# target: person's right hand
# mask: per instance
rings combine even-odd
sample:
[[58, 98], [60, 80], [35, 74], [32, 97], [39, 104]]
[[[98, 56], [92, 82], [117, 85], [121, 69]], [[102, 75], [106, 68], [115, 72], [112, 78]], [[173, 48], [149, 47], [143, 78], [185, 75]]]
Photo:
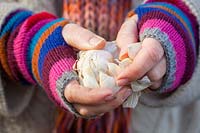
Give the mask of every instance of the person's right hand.
[[139, 16], [135, 15], [126, 20], [122, 25], [118, 33], [116, 41], [118, 46], [120, 49], [120, 53], [119, 57], [120, 59], [127, 58], [128, 55], [130, 57], [135, 60], [128, 66], [119, 74], [117, 78], [117, 82], [119, 86], [122, 86], [130, 84], [130, 82], [138, 80], [145, 76], [149, 78], [152, 83], [152, 84], [149, 88], [152, 90], [157, 90], [162, 84], [164, 77], [165, 76], [167, 67], [166, 62], [166, 58], [163, 47], [162, 46], [160, 42], [153, 38], [145, 38], [141, 43], [141, 45], [137, 46], [136, 49], [135, 53], [128, 53], [128, 46], [132, 45], [132, 46], [136, 45], [134, 43], [138, 42], [138, 30], [137, 25], [138, 21], [138, 17]]
[[[81, 86], [78, 82], [78, 81], [73, 80], [67, 85], [65, 89], [64, 94], [68, 102], [70, 102], [81, 115], [85, 117], [89, 117], [99, 115], [110, 111], [114, 109], [123, 103], [132, 93], [131, 89], [127, 87], [125, 87], [121, 88], [119, 92], [116, 93], [118, 94], [113, 94], [112, 90], [108, 88], [88, 88]], [[79, 50], [84, 50], [99, 49], [103, 48], [106, 42], [102, 37], [98, 36], [90, 31], [79, 26], [75, 24], [67, 24], [63, 29], [63, 30], [62, 34], [66, 42], [73, 47]]]

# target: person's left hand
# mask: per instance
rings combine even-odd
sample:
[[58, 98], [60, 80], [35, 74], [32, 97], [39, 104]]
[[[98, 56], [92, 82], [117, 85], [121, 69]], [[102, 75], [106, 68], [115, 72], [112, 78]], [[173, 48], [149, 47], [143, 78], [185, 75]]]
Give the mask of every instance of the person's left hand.
[[[164, 51], [160, 43], [156, 40], [152, 38], [148, 38], [144, 39], [141, 45], [141, 48], [135, 53], [128, 56], [135, 56], [130, 58], [134, 58], [133, 62], [122, 72], [118, 75], [117, 82], [119, 86], [123, 86], [128, 84], [132, 81], [134, 81], [140, 79], [145, 76], [149, 76], [148, 77], [153, 83], [151, 87], [149, 88], [154, 89], [156, 89], [160, 87], [163, 80], [163, 78], [166, 72], [166, 58], [164, 54]], [[118, 58], [122, 59], [127, 57], [128, 46], [130, 45], [134, 45], [135, 42], [138, 42], [138, 34], [137, 23], [138, 19], [137, 14], [126, 20], [121, 27], [121, 28], [118, 33], [116, 41], [118, 46], [120, 47], [120, 57]]]

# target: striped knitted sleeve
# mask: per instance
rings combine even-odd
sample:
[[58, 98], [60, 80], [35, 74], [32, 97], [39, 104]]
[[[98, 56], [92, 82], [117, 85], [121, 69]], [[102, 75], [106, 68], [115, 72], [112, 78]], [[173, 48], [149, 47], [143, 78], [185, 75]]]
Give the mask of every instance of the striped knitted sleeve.
[[[5, 116], [16, 116], [22, 112], [25, 107], [27, 107], [27, 106], [30, 101], [31, 97], [33, 93], [33, 87], [31, 86], [21, 86], [23, 85], [14, 86], [17, 84], [13, 83], [14, 84], [10, 85], [10, 81], [7, 81], [6, 79], [7, 75], [6, 77], [3, 72], [1, 66], [0, 69], [0, 115]], [[16, 2], [11, 2], [8, 4], [9, 3], [0, 2], [0, 25], [2, 25], [10, 18], [5, 19], [8, 14], [12, 14], [12, 12], [23, 9], [24, 7], [23, 5], [19, 4]], [[19, 88], [23, 89], [28, 87], [29, 91], [24, 91], [23, 94], [20, 95], [20, 97], [17, 97], [17, 101], [15, 105], [17, 106], [14, 106], [9, 103], [9, 101], [15, 100], [15, 98], [11, 99], [13, 100], [8, 99], [9, 88], [8, 90], [7, 87], [8, 85], [12, 86], [16, 88], [16, 90]], [[3, 46], [0, 42], [0, 47], [2, 48]], [[1, 43], [3, 41], [1, 40], [0, 40]], [[19, 92], [14, 92], [17, 93]], [[5, 90], [6, 88], [7, 90]], [[6, 93], [4, 92], [6, 91]], [[21, 104], [18, 104], [19, 103]]]
[[79, 115], [74, 109], [72, 105], [65, 99], [64, 94], [64, 89], [67, 84], [70, 80], [78, 79], [77, 74], [73, 70], [73, 65], [76, 59], [76, 54], [71, 47], [67, 44], [63, 38], [61, 33], [63, 28], [69, 21], [63, 18], [58, 18], [51, 14], [46, 12], [34, 13], [33, 12], [23, 8], [15, 8], [9, 12], [2, 18], [2, 22], [0, 30], [0, 59], [1, 65], [7, 75], [12, 79], [23, 84], [28, 85], [28, 84], [33, 85], [39, 84], [46, 92], [51, 100], [63, 109], [67, 109], [76, 114]]
[[198, 47], [199, 42], [198, 35], [198, 29], [197, 31], [198, 24], [195, 16], [188, 12], [188, 7], [184, 3], [180, 1], [164, 0], [158, 0], [152, 1], [154, 0], [150, 0], [145, 3], [139, 6], [135, 11], [139, 18], [138, 25], [139, 31], [140, 41], [143, 41], [144, 39], [149, 37], [154, 38], [160, 42], [164, 49], [167, 61], [167, 70], [162, 84], [159, 90], [160, 93], [170, 92], [174, 91], [183, 84], [185, 84], [192, 77], [195, 67], [197, 63]]

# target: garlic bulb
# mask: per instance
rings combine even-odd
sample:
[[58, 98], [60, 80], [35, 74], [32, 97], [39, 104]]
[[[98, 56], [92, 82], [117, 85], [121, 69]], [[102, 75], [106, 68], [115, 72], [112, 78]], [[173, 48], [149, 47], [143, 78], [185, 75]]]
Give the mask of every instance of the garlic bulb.
[[[80, 51], [79, 54], [79, 58], [76, 65], [76, 69], [78, 73], [79, 77], [80, 84], [86, 87], [91, 88], [110, 88], [115, 93], [119, 91], [120, 87], [116, 83], [115, 77], [126, 67], [130, 64], [131, 64], [134, 58], [127, 58], [121, 61], [118, 60], [119, 51], [117, 45], [116, 47], [115, 42], [108, 42], [102, 50], [96, 50]], [[133, 108], [137, 105], [139, 97], [140, 97], [141, 93], [141, 91], [150, 86], [151, 84], [148, 78], [146, 77], [145, 77], [141, 80], [131, 82], [131, 84], [130, 85], [134, 93], [130, 96], [128, 98], [123, 104], [124, 107], [128, 107]], [[137, 42], [136, 46], [132, 45], [128, 47], [128, 54], [131, 55], [135, 55], [134, 53], [138, 51], [141, 44]]]

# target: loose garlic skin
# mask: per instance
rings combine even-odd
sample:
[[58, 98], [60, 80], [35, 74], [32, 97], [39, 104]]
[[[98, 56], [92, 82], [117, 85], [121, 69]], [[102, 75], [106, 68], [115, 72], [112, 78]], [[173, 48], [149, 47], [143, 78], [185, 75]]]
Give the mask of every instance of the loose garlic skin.
[[[127, 58], [121, 61], [118, 60], [119, 50], [116, 45], [115, 42], [108, 42], [102, 50], [96, 50], [80, 51], [78, 56], [79, 58], [76, 65], [76, 69], [78, 73], [79, 77], [80, 84], [84, 86], [85, 87], [97, 89], [100, 88], [107, 88], [111, 89], [114, 93], [118, 92], [121, 87], [116, 84], [116, 80], [115, 79], [119, 73], [133, 61], [133, 58]], [[145, 77], [141, 80], [131, 82], [130, 86], [133, 90], [133, 94], [123, 103], [123, 107], [125, 107], [134, 108], [137, 104], [142, 90], [143, 90], [151, 85], [150, 80], [146, 77]], [[139, 49], [141, 44], [137, 42], [137, 46], [132, 45], [128, 47], [128, 55], [134, 55]]]

